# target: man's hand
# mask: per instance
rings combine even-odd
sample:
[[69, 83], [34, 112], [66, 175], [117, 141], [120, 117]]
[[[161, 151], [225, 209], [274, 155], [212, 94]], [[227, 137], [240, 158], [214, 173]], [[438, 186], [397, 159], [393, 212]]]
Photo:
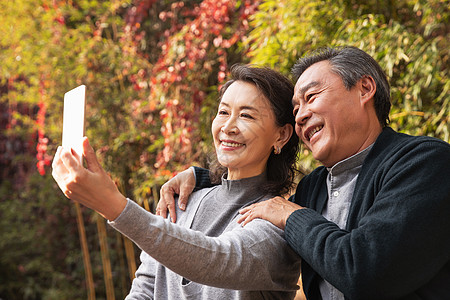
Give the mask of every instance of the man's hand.
[[238, 221], [243, 227], [252, 220], [256, 218], [264, 219], [270, 222], [281, 229], [285, 228], [288, 217], [295, 211], [304, 208], [296, 204], [281, 197], [277, 197], [264, 201], [256, 203], [244, 208], [239, 211], [242, 216]]
[[177, 194], [179, 195], [178, 203], [181, 210], [185, 210], [188, 200], [189, 195], [191, 194], [195, 186], [195, 176], [192, 169], [190, 168], [179, 173], [174, 177], [167, 182], [161, 187], [160, 194], [160, 199], [157, 206], [156, 210], [156, 214], [164, 217], [165, 219], [167, 216], [167, 212], [169, 212], [171, 217], [172, 222], [176, 222], [176, 216], [174, 195]]
[[52, 175], [65, 196], [98, 212], [104, 217], [109, 220], [113, 220], [118, 217], [125, 207], [127, 202], [125, 197], [119, 192], [116, 186], [110, 177], [103, 169], [98, 161], [94, 151], [90, 145], [86, 136], [83, 141], [83, 156], [86, 162], [87, 168], [82, 165], [78, 155], [70, 149], [59, 147], [54, 157], [52, 165]]

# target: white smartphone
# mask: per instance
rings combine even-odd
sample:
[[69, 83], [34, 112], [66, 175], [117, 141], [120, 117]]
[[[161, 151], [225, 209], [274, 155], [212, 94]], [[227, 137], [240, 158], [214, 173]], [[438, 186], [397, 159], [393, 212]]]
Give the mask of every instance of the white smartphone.
[[84, 136], [85, 110], [85, 99], [86, 89], [85, 85], [81, 85], [65, 93], [64, 98], [63, 121], [62, 146], [65, 148], [71, 148], [80, 156], [80, 164], [82, 161], [82, 155], [83, 151], [82, 142]]

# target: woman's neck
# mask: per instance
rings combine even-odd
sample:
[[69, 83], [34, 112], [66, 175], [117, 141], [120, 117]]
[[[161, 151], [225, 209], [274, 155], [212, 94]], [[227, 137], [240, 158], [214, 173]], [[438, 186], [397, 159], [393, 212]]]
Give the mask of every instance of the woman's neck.
[[265, 168], [264, 168], [260, 170], [258, 170], [247, 171], [242, 169], [232, 170], [228, 169], [227, 178], [227, 180], [238, 180], [257, 176], [261, 174], [265, 171]]

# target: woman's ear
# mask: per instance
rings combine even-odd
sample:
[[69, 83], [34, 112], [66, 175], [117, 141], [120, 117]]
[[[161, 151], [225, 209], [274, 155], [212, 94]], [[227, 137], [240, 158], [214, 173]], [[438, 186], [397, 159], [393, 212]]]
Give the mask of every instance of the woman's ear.
[[293, 126], [290, 124], [285, 124], [284, 126], [279, 128], [279, 136], [277, 140], [274, 145], [274, 148], [279, 147], [280, 149], [284, 147], [284, 145], [288, 142], [291, 137], [293, 133]]
[[374, 80], [371, 76], [365, 75], [360, 79], [359, 84], [360, 89], [361, 103], [364, 104], [368, 102], [374, 97], [376, 90], [376, 84]]

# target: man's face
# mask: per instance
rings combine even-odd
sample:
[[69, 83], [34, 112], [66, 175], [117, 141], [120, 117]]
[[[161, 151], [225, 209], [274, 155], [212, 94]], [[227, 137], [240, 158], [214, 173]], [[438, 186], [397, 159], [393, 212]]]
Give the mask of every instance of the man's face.
[[338, 162], [357, 153], [370, 145], [373, 141], [368, 141], [369, 119], [368, 106], [360, 101], [361, 91], [361, 85], [359, 81], [350, 91], [346, 89], [342, 80], [339, 76], [331, 71], [331, 66], [328, 61], [322, 61], [312, 65], [301, 75], [296, 84], [293, 98], [294, 112], [296, 119], [296, 132], [305, 145], [312, 151], [313, 156], [327, 167], [331, 167]]

